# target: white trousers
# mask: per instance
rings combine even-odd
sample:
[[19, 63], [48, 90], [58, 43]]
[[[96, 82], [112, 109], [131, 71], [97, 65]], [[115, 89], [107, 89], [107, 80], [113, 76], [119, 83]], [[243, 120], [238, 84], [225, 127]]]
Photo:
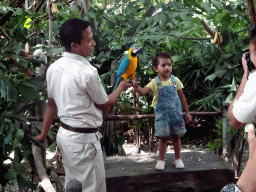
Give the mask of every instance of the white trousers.
[[[65, 171], [65, 189], [68, 182], [73, 179], [76, 179], [82, 183], [82, 192], [106, 192], [105, 170], [102, 152], [101, 145], [100, 145], [98, 133], [82, 134], [83, 142], [79, 142], [79, 138], [76, 143], [71, 139], [73, 141], [67, 140], [66, 141], [67, 135], [63, 136], [63, 132], [68, 133], [62, 128], [57, 135], [57, 144], [61, 152], [62, 156], [63, 163]], [[88, 142], [84, 141], [88, 140]], [[88, 139], [85, 138], [88, 137]]]

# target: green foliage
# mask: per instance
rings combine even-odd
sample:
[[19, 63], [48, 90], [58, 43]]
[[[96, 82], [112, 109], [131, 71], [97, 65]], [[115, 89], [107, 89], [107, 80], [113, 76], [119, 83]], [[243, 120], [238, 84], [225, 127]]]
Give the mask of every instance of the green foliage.
[[[1, 175], [0, 184], [4, 187], [9, 180], [17, 180], [20, 190], [24, 190], [28, 188], [36, 189], [32, 181], [24, 177], [24, 172], [27, 171], [25, 167], [21, 162], [24, 160], [28, 161], [31, 166], [32, 171], [36, 171], [31, 145], [34, 140], [31, 135], [31, 130], [38, 129], [34, 125], [27, 121], [24, 114], [19, 114], [21, 108], [27, 103], [40, 99], [40, 89], [45, 79], [40, 77], [36, 77], [33, 79], [28, 79], [22, 71], [29, 69], [33, 70], [43, 63], [32, 59], [23, 58], [20, 54], [26, 43], [32, 40], [29, 33], [29, 29], [23, 27], [27, 16], [32, 13], [26, 12], [20, 8], [6, 7], [4, 3], [0, 3], [0, 14], [5, 14], [9, 11], [13, 11], [13, 14], [8, 21], [4, 24], [3, 28], [6, 33], [12, 40], [8, 40], [5, 38], [0, 38], [0, 44], [2, 48], [0, 51], [0, 125], [0, 167]], [[9, 155], [14, 151], [14, 159]], [[5, 160], [10, 160], [12, 164], [7, 164]], [[35, 142], [42, 146], [39, 142]]]
[[122, 135], [118, 135], [114, 133], [115, 135], [113, 138], [112, 145], [114, 150], [114, 154], [121, 156], [122, 156], [126, 155], [124, 150], [122, 146], [125, 142], [125, 137]]
[[[2, 172], [1, 181], [1, 185], [4, 186], [10, 180], [17, 179], [18, 183], [21, 187], [20, 189], [23, 190], [29, 186], [35, 188], [31, 181], [27, 180], [23, 175], [26, 170], [25, 165], [20, 163], [24, 158], [27, 159], [31, 166], [33, 171], [36, 171], [33, 158], [31, 146], [31, 138], [29, 135], [30, 130], [32, 129], [32, 125], [27, 122], [23, 115], [19, 115], [14, 113], [11, 109], [13, 105], [9, 105], [6, 109], [1, 109], [0, 122], [1, 126], [0, 131], [0, 151], [1, 155], [0, 162], [0, 169]], [[12, 162], [11, 166], [3, 162], [9, 159]], [[1, 98], [0, 106], [4, 106], [3, 100]], [[14, 150], [14, 158], [11, 158], [10, 155]]]
[[[51, 53], [44, 45], [40, 46], [47, 54], [60, 54], [63, 50], [60, 43], [58, 32], [62, 23], [70, 17], [82, 18], [91, 22], [96, 44], [94, 55], [90, 59], [92, 64], [99, 69], [105, 66], [106, 70], [102, 72], [101, 78], [109, 94], [112, 90], [110, 81], [113, 71], [110, 66], [113, 61], [120, 62], [130, 45], [136, 42], [143, 46], [144, 52], [139, 58], [140, 62], [136, 72], [138, 81], [143, 88], [156, 74], [151, 70], [151, 61], [155, 54], [161, 51], [169, 52], [173, 57], [174, 63], [173, 72], [185, 85], [184, 92], [191, 111], [205, 110], [210, 111], [220, 111], [223, 102], [231, 102], [241, 80], [242, 68], [238, 62], [238, 56], [248, 49], [249, 44], [248, 31], [253, 27], [246, 12], [247, 5], [244, 0], [229, 1], [223, 0], [188, 0], [158, 1], [154, 0], [132, 1], [107, 1], [106, 6], [102, 1], [94, 0], [88, 13], [81, 15], [75, 4], [71, 8], [64, 2], [57, 4], [59, 12], [53, 16], [53, 42], [54, 48]], [[44, 77], [37, 76], [33, 79], [27, 79], [22, 70], [31, 68], [33, 70], [41, 64], [32, 59], [26, 59], [20, 56], [20, 52], [24, 47], [25, 43], [29, 43], [31, 47], [31, 52], [38, 48], [36, 44], [41, 44], [49, 38], [49, 24], [47, 10], [43, 1], [27, 12], [24, 8], [14, 8], [12, 1], [2, 1], [0, 5], [0, 19], [9, 12], [13, 10], [13, 14], [2, 27], [12, 40], [0, 37], [0, 44], [2, 48], [0, 52], [0, 138], [0, 148], [1, 160], [0, 170], [2, 174], [0, 182], [3, 186], [9, 180], [17, 179], [21, 189], [30, 184], [21, 174], [24, 169], [20, 163], [22, 159], [27, 158], [33, 167], [33, 159], [31, 152], [30, 140], [33, 140], [28, 131], [35, 125], [27, 124], [24, 115], [16, 114], [20, 103], [34, 101], [43, 97], [40, 91]], [[134, 114], [133, 102], [132, 93], [128, 91], [122, 94], [117, 103], [118, 114]], [[223, 46], [228, 54], [223, 54], [218, 46], [212, 44], [208, 34], [200, 21], [203, 18], [213, 31], [216, 28], [221, 32], [224, 38]], [[152, 94], [147, 97], [139, 98], [140, 114], [153, 113], [153, 109], [150, 105], [152, 98]], [[3, 163], [12, 151], [16, 152], [12, 163], [12, 169]], [[115, 142], [122, 144], [123, 140], [117, 132]], [[155, 9], [154, 14], [149, 14], [149, 7]], [[29, 27], [23, 26], [30, 17]], [[17, 68], [14, 63], [18, 64]]]
[[209, 141], [208, 144], [209, 150], [211, 151], [215, 151], [219, 149], [220, 149], [222, 142], [222, 130], [223, 124], [222, 120], [218, 119], [220, 120], [217, 120], [216, 128], [212, 131], [215, 132], [216, 137], [213, 141]]
[[[148, 1], [138, 2], [130, 2], [114, 3], [107, 9], [103, 10], [101, 6], [97, 5], [93, 5], [95, 9], [90, 10], [87, 17], [92, 17], [96, 24], [96, 28], [94, 34], [97, 45], [95, 51], [96, 58], [91, 61], [99, 67], [108, 63], [108, 66], [114, 60], [120, 61], [124, 53], [132, 43], [136, 42], [141, 44], [144, 49], [144, 53], [139, 56], [140, 62], [137, 71], [137, 78], [141, 86], [145, 86], [155, 75], [151, 68], [151, 61], [155, 54], [160, 51], [166, 51], [172, 54], [175, 65], [173, 69], [173, 74], [180, 78], [185, 85], [184, 92], [187, 98], [191, 110], [195, 110], [220, 111], [224, 101], [231, 101], [233, 94], [226, 85], [232, 84], [239, 84], [238, 80], [242, 72], [242, 68], [238, 63], [238, 56], [247, 49], [249, 44], [248, 31], [252, 26], [248, 17], [245, 13], [247, 5], [244, 1], [233, 1], [228, 3], [225, 1], [211, 1], [201, 2], [189, 0], [190, 1], [172, 1], [169, 5], [164, 2], [152, 2]], [[224, 40], [223, 45], [228, 54], [223, 54], [218, 46], [212, 44], [206, 31], [200, 21], [200, 19], [204, 19], [214, 32], [215, 27], [223, 34]], [[158, 13], [149, 17], [144, 17], [148, 7], [143, 5], [148, 3], [155, 6]], [[109, 78], [105, 78], [104, 74], [102, 79], [106, 85], [110, 85]], [[114, 22], [101, 18], [105, 16]], [[137, 30], [139, 25], [141, 30]], [[230, 96], [228, 100], [225, 99]]]

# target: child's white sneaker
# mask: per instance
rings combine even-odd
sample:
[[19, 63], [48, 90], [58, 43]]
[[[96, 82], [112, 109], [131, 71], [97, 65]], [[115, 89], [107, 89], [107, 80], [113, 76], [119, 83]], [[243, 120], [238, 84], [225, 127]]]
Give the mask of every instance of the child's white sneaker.
[[184, 168], [184, 165], [181, 159], [177, 159], [179, 160], [175, 160], [174, 163], [176, 168]]
[[159, 160], [157, 160], [157, 163], [155, 169], [161, 171], [163, 171], [165, 167], [165, 161]]

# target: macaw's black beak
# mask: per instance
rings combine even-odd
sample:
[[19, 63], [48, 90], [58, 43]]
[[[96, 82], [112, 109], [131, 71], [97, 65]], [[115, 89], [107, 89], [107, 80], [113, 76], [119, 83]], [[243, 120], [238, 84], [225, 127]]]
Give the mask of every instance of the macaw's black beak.
[[137, 54], [142, 54], [143, 52], [143, 48], [141, 46], [137, 52]]
[[140, 46], [135, 46], [134, 48], [133, 46], [132, 56], [136, 56], [138, 54], [142, 54], [143, 52], [143, 48]]

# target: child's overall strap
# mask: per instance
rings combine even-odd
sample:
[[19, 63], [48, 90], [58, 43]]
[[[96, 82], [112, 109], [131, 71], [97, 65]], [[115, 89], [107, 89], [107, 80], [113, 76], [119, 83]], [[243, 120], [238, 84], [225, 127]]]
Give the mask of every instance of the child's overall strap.
[[170, 75], [171, 77], [172, 82], [176, 85], [177, 82], [174, 75]]
[[[155, 77], [156, 83], [158, 87], [161, 86], [161, 82], [159, 76], [157, 76]], [[176, 86], [177, 80], [176, 82], [175, 76], [171, 75], [170, 74], [171, 80]]]
[[158, 87], [161, 86], [161, 82], [159, 76], [156, 76], [155, 79], [156, 83]]

